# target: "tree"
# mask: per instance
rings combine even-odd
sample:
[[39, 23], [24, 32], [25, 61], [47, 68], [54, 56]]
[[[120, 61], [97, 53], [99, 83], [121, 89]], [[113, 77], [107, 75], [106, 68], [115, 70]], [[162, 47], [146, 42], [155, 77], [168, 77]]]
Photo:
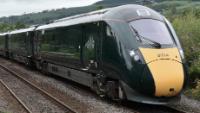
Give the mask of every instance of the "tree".
[[26, 25], [20, 22], [17, 22], [15, 25], [15, 29], [27, 28], [26, 27]]
[[97, 5], [96, 8], [96, 10], [100, 10], [104, 8], [103, 6], [99, 5]]
[[18, 22], [14, 24], [2, 23], [0, 23], [0, 32], [7, 32], [12, 30], [25, 28], [28, 27], [28, 26], [22, 23]]

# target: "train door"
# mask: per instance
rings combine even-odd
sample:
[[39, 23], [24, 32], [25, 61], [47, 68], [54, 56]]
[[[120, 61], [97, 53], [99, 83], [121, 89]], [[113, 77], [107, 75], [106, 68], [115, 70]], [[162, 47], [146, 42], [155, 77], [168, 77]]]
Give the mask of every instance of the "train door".
[[33, 42], [34, 32], [30, 31], [31, 32], [27, 32], [26, 43], [27, 59], [28, 58], [26, 62], [26, 64], [32, 66], [33, 64], [33, 51], [34, 53], [33, 48]]
[[84, 30], [82, 44], [82, 58], [83, 68], [84, 66], [83, 70], [94, 70], [98, 68], [99, 56], [99, 52], [100, 54], [99, 49], [100, 51], [99, 42], [100, 38], [99, 31], [99, 27], [98, 23], [94, 23], [92, 24], [88, 24], [84, 26]]

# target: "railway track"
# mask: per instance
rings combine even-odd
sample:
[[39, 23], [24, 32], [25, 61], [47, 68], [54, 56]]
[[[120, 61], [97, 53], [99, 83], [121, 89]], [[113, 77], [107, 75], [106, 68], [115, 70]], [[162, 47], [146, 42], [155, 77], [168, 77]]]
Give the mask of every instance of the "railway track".
[[[1, 80], [0, 79], [0, 84], [6, 89], [15, 100], [17, 100], [17, 101], [24, 109], [27, 113], [32, 113], [30, 109], [23, 103], [21, 99], [19, 99], [11, 89]], [[7, 98], [9, 94], [6, 94]]]
[[[16, 77], [26, 84], [30, 86], [36, 90], [40, 92], [42, 92], [40, 93], [47, 96], [47, 97], [55, 102], [66, 109], [69, 110], [70, 113], [79, 113], [79, 112], [72, 108], [68, 105], [67, 105], [61, 101], [54, 97], [50, 94], [37, 86], [29, 81], [25, 79], [17, 73], [4, 66], [1, 64], [0, 63], [0, 68], [1, 68], [6, 71], [10, 73], [12, 75]], [[12, 90], [11, 91], [7, 85], [6, 87], [6, 84], [2, 81], [0, 81], [9, 91], [17, 100], [19, 102], [21, 103], [19, 104], [23, 104], [22, 105], [26, 110], [28, 113], [32, 113], [30, 109], [29, 111], [29, 108], [16, 96]]]
[[[152, 112], [153, 113], [159, 112], [160, 113], [160, 112], [165, 113], [188, 113], [188, 112], [178, 109], [174, 108], [170, 106], [155, 107], [151, 108], [153, 107], [149, 107], [145, 105], [140, 104], [142, 105], [139, 105], [139, 109], [133, 105], [133, 106], [131, 105], [130, 107], [128, 104], [129, 108], [134, 109], [134, 113], [151, 113], [151, 109], [153, 109]], [[67, 108], [71, 110], [70, 111], [74, 113], [78, 113], [77, 111], [72, 109], [72, 108], [67, 105], [66, 105], [61, 101], [60, 101], [54, 97], [53, 96], [42, 89], [38, 87], [32, 83], [28, 80], [22, 77], [21, 74], [16, 73], [16, 69], [15, 71], [11, 70], [9, 66], [7, 67], [1, 64], [0, 63], [0, 68], [1, 68], [15, 76], [23, 81], [36, 89], [43, 91], [41, 92], [48, 96], [50, 97], [48, 98], [54, 98], [54, 101], [59, 102], [57, 103], [63, 104], [61, 105]], [[144, 105], [144, 110], [143, 108]]]

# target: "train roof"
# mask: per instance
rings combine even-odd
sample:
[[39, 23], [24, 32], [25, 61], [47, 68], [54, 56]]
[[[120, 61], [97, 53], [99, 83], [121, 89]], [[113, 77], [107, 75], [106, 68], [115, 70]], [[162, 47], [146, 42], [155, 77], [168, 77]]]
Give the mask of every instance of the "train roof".
[[0, 33], [0, 36], [4, 36], [8, 34], [8, 32], [4, 32], [6, 33]]
[[14, 31], [3, 33], [0, 34], [0, 36], [3, 36], [9, 34], [15, 34], [27, 32], [37, 30], [49, 29], [58, 27], [62, 27], [80, 24], [102, 21], [123, 21], [128, 22], [132, 21], [136, 19], [148, 18], [164, 21], [164, 19], [162, 15], [155, 11], [147, 7], [139, 5], [131, 4], [127, 5], [124, 5], [112, 8], [109, 8], [91, 12], [83, 14], [72, 16], [60, 19], [48, 24], [43, 25], [36, 27], [38, 26], [34, 26], [29, 28], [16, 30]]
[[29, 27], [31, 28], [21, 29], [12, 31], [8, 34], [12, 34], [10, 35], [14, 34], [23, 33], [31, 31], [34, 31], [35, 29], [35, 27]]
[[131, 4], [127, 5], [124, 5], [112, 8], [105, 9], [88, 13], [77, 15], [61, 19], [57, 20], [52, 23], [44, 25], [39, 26], [36, 30], [49, 29], [57, 27], [62, 27], [74, 25], [88, 23], [102, 21], [113, 21], [111, 20], [123, 21], [127, 22], [131, 21], [135, 19], [148, 18], [164, 21], [163, 16], [157, 12], [147, 7], [139, 5]]

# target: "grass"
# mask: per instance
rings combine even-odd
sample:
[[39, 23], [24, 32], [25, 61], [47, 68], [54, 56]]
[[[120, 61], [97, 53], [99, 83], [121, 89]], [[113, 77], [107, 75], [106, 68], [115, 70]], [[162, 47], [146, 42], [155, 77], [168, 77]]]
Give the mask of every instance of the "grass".
[[154, 4], [153, 4], [148, 7], [153, 7], [151, 8], [155, 9], [159, 11], [170, 10], [173, 8], [175, 8], [180, 11], [184, 9], [191, 8], [200, 8], [200, 2], [196, 1], [197, 2], [186, 1], [182, 1], [178, 0], [180, 1], [176, 0], [172, 1], [173, 0], [169, 0], [161, 2]]
[[193, 98], [200, 101], [200, 81], [198, 81], [197, 86], [194, 88], [193, 88], [186, 90], [185, 95], [189, 97]]

